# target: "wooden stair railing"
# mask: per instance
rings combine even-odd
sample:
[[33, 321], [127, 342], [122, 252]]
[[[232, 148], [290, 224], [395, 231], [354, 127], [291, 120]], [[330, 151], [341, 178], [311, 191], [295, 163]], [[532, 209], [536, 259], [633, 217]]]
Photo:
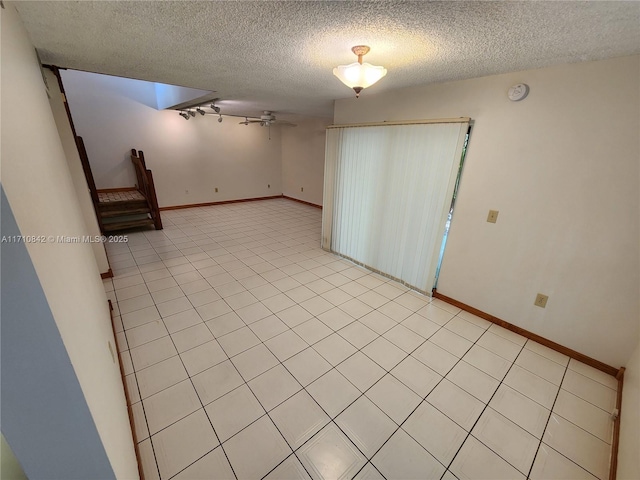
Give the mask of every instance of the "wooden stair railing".
[[146, 168], [146, 165], [143, 152], [132, 149], [131, 152], [131, 160], [134, 165], [138, 184], [137, 185], [138, 190], [146, 199], [150, 209], [150, 214], [156, 229], [159, 230], [163, 228], [156, 194], [152, 171]]

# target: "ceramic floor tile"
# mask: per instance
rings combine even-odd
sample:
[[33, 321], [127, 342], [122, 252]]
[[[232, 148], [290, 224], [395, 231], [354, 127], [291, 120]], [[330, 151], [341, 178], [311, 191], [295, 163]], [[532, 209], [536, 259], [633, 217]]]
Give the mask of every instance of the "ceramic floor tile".
[[137, 372], [136, 376], [142, 400], [188, 378], [187, 373], [179, 356], [175, 356], [168, 359], [141, 370]]
[[332, 305], [337, 306], [342, 304], [349, 300], [353, 297], [342, 290], [338, 288], [333, 289], [328, 291], [324, 293], [320, 296], [331, 303]]
[[256, 335], [263, 342], [280, 334], [288, 330], [290, 328], [274, 315], [272, 315], [251, 324], [249, 327]]
[[194, 307], [199, 307], [217, 300], [221, 298], [213, 289], [207, 289], [196, 293], [191, 294], [187, 296], [189, 300]]
[[612, 412], [616, 404], [616, 391], [609, 388], [598, 382], [569, 369], [566, 373], [562, 384], [562, 388], [599, 407], [608, 412]]
[[193, 306], [189, 300], [185, 297], [178, 298], [161, 303], [157, 303], [156, 306], [162, 318], [167, 317], [187, 310], [191, 310]]
[[317, 318], [330, 328], [335, 331], [337, 331], [354, 322], [355, 320], [354, 318], [342, 310], [338, 308], [334, 308], [319, 315]]
[[235, 331], [246, 326], [246, 325], [235, 312], [230, 312], [220, 316], [206, 322], [207, 326], [215, 337], [218, 338], [227, 334]]
[[246, 326], [225, 335], [216, 338], [217, 339], [227, 355], [232, 357], [252, 347], [261, 343], [258, 337]]
[[422, 344], [425, 340], [425, 339], [413, 331], [402, 325], [398, 324], [382, 336], [403, 350], [407, 353], [410, 353]]
[[122, 313], [121, 317], [125, 329], [128, 329], [136, 327], [155, 320], [159, 320], [160, 316], [157, 309], [154, 305], [129, 313]]
[[544, 443], [539, 448], [530, 476], [530, 480], [564, 480], [568, 479], [577, 480], [595, 480], [596, 478], [585, 470]]
[[360, 322], [356, 321], [337, 331], [337, 333], [357, 348], [361, 349], [378, 337], [378, 334]]
[[514, 363], [541, 377], [555, 385], [560, 385], [562, 381], [566, 368], [558, 364], [527, 349], [524, 348]]
[[192, 377], [193, 384], [203, 405], [208, 404], [244, 383], [244, 381], [230, 361], [225, 361], [198, 374]]
[[467, 432], [433, 406], [427, 402], [422, 402], [401, 427], [439, 461], [444, 465], [448, 465], [454, 457], [460, 447], [467, 437]]
[[265, 411], [251, 391], [245, 384], [233, 390], [209, 404], [204, 408], [214, 427], [216, 433], [220, 441], [224, 442], [231, 437], [265, 414]]
[[144, 407], [150, 432], [153, 435], [163, 429], [201, 408], [202, 406], [190, 380], [184, 380], [149, 397], [143, 400]]
[[475, 345], [464, 355], [463, 360], [469, 364], [490, 375], [495, 379], [502, 380], [507, 373], [511, 365], [511, 362], [478, 345]]
[[140, 370], [178, 354], [178, 353], [170, 337], [167, 336], [145, 344], [139, 347], [134, 348], [130, 352], [133, 365], [136, 370]]
[[489, 408], [484, 411], [471, 433], [476, 438], [525, 475], [527, 475], [533, 462], [539, 444], [539, 440], [494, 410]]
[[477, 316], [469, 312], [463, 310], [463, 311], [459, 312], [457, 316], [469, 322], [486, 330], [492, 325], [492, 322], [485, 319]]
[[201, 323], [194, 326], [179, 331], [172, 334], [171, 337], [179, 353], [185, 352], [190, 349], [213, 340], [214, 338], [210, 331], [204, 323]]
[[[264, 416], [255, 422], [235, 436], [225, 442], [224, 449], [237, 476], [244, 479], [260, 479], [275, 467], [290, 454], [291, 450], [268, 416]], [[252, 461], [247, 461], [248, 457]]]
[[215, 448], [219, 443], [211, 426], [203, 410], [201, 409], [165, 429], [152, 437], [153, 445], [161, 478], [164, 480], [172, 477]]
[[351, 405], [335, 419], [336, 424], [340, 427], [356, 446], [364, 453], [367, 458], [371, 458], [393, 433], [398, 426], [372, 402], [367, 398], [362, 396]]
[[[386, 303], [390, 300], [388, 298], [378, 293], [373, 291], [369, 291], [359, 296], [358, 299], [359, 300], [375, 310], [380, 307]], [[362, 283], [361, 281], [357, 283]]]
[[443, 349], [461, 359], [467, 351], [473, 346], [472, 342], [444, 328], [443, 328], [430, 337], [429, 341], [437, 345]]
[[356, 352], [356, 348], [337, 334], [333, 332], [333, 334], [316, 343], [313, 347], [320, 354], [334, 367]]
[[569, 361], [569, 357], [559, 352], [531, 340], [528, 340], [525, 345], [525, 349], [529, 350], [537, 354], [555, 362], [565, 367], [567, 366]]
[[471, 435], [465, 442], [450, 467], [451, 472], [460, 480], [523, 480], [527, 477], [521, 473], [516, 469], [472, 436]]
[[248, 384], [251, 389], [262, 405], [268, 412], [279, 404], [302, 389], [298, 382], [282, 365], [278, 365], [250, 381]]
[[162, 319], [169, 333], [173, 334], [178, 331], [194, 326], [203, 322], [201, 317], [200, 317], [195, 309], [190, 309], [164, 318]]
[[414, 312], [399, 304], [392, 300], [376, 310], [387, 316], [396, 322], [400, 322], [404, 320], [414, 313]]
[[169, 334], [164, 324], [161, 320], [156, 320], [140, 326], [126, 330], [127, 344], [130, 349], [132, 349], [146, 343], [163, 337]]
[[246, 324], [250, 324], [260, 320], [269, 316], [272, 314], [270, 310], [261, 303], [259, 302], [235, 310], [238, 315]]
[[379, 408], [396, 423], [400, 425], [422, 401], [421, 397], [415, 393], [392, 375], [387, 374], [375, 384], [366, 392], [366, 396]]
[[373, 289], [373, 291], [378, 293], [382, 295], [391, 300], [395, 299], [407, 291], [406, 287], [402, 287], [398, 284], [392, 284], [392, 282], [387, 282]]
[[613, 433], [613, 427], [614, 423], [612, 419], [611, 414], [566, 391], [561, 389], [559, 393], [555, 404], [553, 408], [553, 412], [578, 426], [607, 443], [611, 444]]
[[155, 457], [150, 439], [146, 439], [138, 444], [138, 447], [140, 455], [140, 461], [145, 480], [160, 480]]
[[270, 416], [273, 421], [290, 446], [295, 450], [300, 447], [331, 420], [306, 391], [302, 390], [281, 404], [270, 412]]
[[312, 345], [327, 337], [334, 332], [317, 318], [313, 318], [299, 325], [293, 329], [295, 333], [301, 337], [304, 341], [310, 345]]
[[315, 316], [319, 315], [335, 307], [331, 302], [319, 296], [315, 296], [305, 301], [300, 303], [303, 308]]
[[499, 388], [489, 404], [490, 407], [522, 428], [539, 439], [541, 439], [549, 417], [550, 411], [519, 392], [509, 387], [505, 384], [501, 384]]
[[422, 363], [410, 356], [409, 356], [389, 372], [422, 398], [426, 397], [441, 380], [443, 378], [434, 371], [427, 367]]
[[177, 282], [171, 277], [169, 277], [151, 281], [146, 283], [148, 288], [151, 293], [155, 292], [172, 287], [178, 286]]
[[361, 323], [380, 335], [384, 334], [389, 330], [397, 325], [397, 322], [393, 320], [379, 311], [376, 310], [372, 312], [359, 319]]
[[494, 393], [498, 387], [499, 381], [488, 375], [478, 369], [463, 361], [457, 363], [451, 371], [447, 374], [446, 378], [484, 403], [488, 403]]
[[371, 312], [373, 308], [361, 301], [356, 298], [354, 298], [342, 304], [338, 307], [352, 317], [358, 319]]
[[310, 480], [311, 478], [295, 455], [291, 455], [267, 475], [263, 480], [281, 480], [285, 479], [290, 480]]
[[499, 336], [487, 331], [480, 338], [476, 343], [478, 345], [502, 357], [513, 363], [520, 352], [522, 347]]
[[308, 344], [303, 340], [292, 330], [286, 330], [286, 331], [266, 341], [265, 344], [274, 355], [282, 362], [297, 354], [308, 347]]
[[201, 372], [226, 360], [228, 358], [216, 340], [213, 340], [179, 354], [190, 377], [193, 376]]
[[411, 355], [442, 376], [447, 374], [459, 360], [456, 356], [446, 351], [430, 341], [427, 341], [415, 351]]
[[309, 347], [285, 361], [283, 364], [300, 383], [304, 386], [309, 384], [331, 369], [331, 365], [319, 354], [313, 348]]
[[449, 321], [444, 327], [450, 331], [455, 333], [460, 336], [472, 342], [476, 342], [479, 338], [486, 330], [473, 324], [465, 320], [460, 317], [456, 316]]
[[173, 478], [176, 480], [196, 480], [223, 479], [233, 479], [234, 475], [226, 456], [222, 448], [218, 447], [188, 467]]
[[494, 324], [489, 327], [488, 331], [492, 333], [508, 340], [520, 346], [523, 346], [527, 342], [527, 338], [523, 336], [502, 327], [496, 324]]
[[362, 349], [362, 352], [377, 363], [387, 371], [391, 370], [405, 358], [407, 357], [407, 353], [390, 342], [383, 337], [379, 337]]
[[504, 383], [508, 386], [516, 390], [540, 404], [546, 408], [551, 409], [559, 389], [557, 386], [530, 372], [522, 368], [517, 365], [513, 365], [511, 369], [505, 378]]
[[142, 404], [142, 402], [136, 402], [131, 407], [131, 412], [133, 419], [133, 423], [135, 434], [135, 439], [138, 443], [149, 437], [149, 430], [148, 430], [146, 418]]
[[[223, 298], [227, 298], [245, 291], [246, 290], [244, 286], [238, 282], [232, 280], [227, 282], [216, 285], [214, 288], [218, 295], [219, 295]], [[222, 274], [224, 275], [228, 277], [227, 274]], [[217, 273], [220, 274], [220, 272]]]
[[280, 294], [280, 291], [274, 287], [269, 283], [267, 283], [250, 289], [250, 291], [258, 300], [262, 301], [275, 295]]
[[618, 383], [616, 378], [592, 367], [585, 364], [574, 359], [571, 359], [568, 365], [569, 369], [598, 382], [605, 386], [616, 391]]
[[606, 443], [565, 419], [554, 414], [550, 417], [549, 423], [543, 437], [543, 442], [591, 473], [597, 477], [603, 479], [608, 477], [610, 450], [610, 446]]
[[231, 308], [237, 311], [237, 310], [247, 306], [255, 303], [258, 301], [250, 292], [246, 291], [242, 291], [242, 292], [229, 296], [224, 299]]
[[120, 302], [121, 301], [133, 298], [139, 296], [144, 295], [149, 293], [146, 285], [144, 283], [136, 285], [131, 286], [121, 289], [115, 290], [117, 300]]
[[367, 460], [351, 441], [345, 436], [335, 424], [331, 423], [313, 437], [297, 451], [297, 455], [301, 462], [314, 480], [349, 480], [364, 466]]
[[416, 313], [403, 320], [402, 325], [415, 332], [422, 337], [426, 339], [430, 338], [434, 334], [442, 327], [439, 325]]
[[447, 380], [443, 379], [427, 397], [427, 401], [467, 431], [470, 431], [476, 421], [480, 416], [484, 408], [484, 404], [474, 397]]
[[371, 461], [376, 468], [387, 478], [400, 478], [406, 480], [414, 479], [418, 480], [429, 479], [439, 479], [445, 472], [445, 467], [440, 463], [428, 452], [406, 433], [400, 428], [380, 450]]
[[436, 306], [432, 303], [420, 309], [416, 313], [441, 326], [444, 325], [456, 315]]
[[316, 293], [305, 286], [302, 286], [286, 291], [286, 295], [290, 298], [295, 302], [300, 303], [313, 297], [316, 296]]
[[357, 352], [335, 368], [362, 392], [366, 391], [386, 373], [381, 367], [361, 352]]
[[332, 419], [336, 416], [361, 395], [361, 392], [354, 386], [341, 374], [336, 369], [332, 369], [306, 387], [308, 392], [329, 415]]
[[228, 313], [233, 311], [230, 306], [223, 300], [218, 300], [199, 307], [196, 310], [203, 320], [210, 320], [220, 316]]
[[291, 328], [293, 328], [299, 325], [312, 318], [311, 314], [300, 306], [299, 305], [295, 305], [278, 313], [277, 316], [286, 324]]
[[293, 306], [297, 304], [283, 293], [279, 293], [261, 301], [272, 313], [277, 313]]
[[274, 356], [264, 344], [260, 344], [235, 356], [231, 360], [246, 382], [265, 372], [279, 363], [278, 359]]

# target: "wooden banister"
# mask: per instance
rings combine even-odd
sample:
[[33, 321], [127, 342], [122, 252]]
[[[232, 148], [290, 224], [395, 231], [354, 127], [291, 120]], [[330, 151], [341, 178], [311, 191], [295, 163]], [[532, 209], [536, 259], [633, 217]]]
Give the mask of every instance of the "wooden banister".
[[155, 228], [159, 230], [163, 228], [155, 188], [152, 171], [148, 169], [147, 170], [143, 152], [132, 149], [131, 152], [131, 160], [134, 165], [136, 173], [138, 191], [144, 196], [147, 201]]

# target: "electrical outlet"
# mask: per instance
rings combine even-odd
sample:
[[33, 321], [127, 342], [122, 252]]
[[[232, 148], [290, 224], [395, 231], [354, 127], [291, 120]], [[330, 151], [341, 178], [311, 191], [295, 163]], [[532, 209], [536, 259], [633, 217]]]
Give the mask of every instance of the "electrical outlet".
[[536, 297], [534, 304], [536, 306], [543, 308], [545, 308], [548, 300], [548, 296], [543, 294], [538, 293]]
[[215, 193], [218, 193], [218, 189], [219, 188], [215, 187]]
[[490, 210], [487, 218], [487, 222], [492, 223], [496, 223], [498, 217], [499, 211], [495, 210]]
[[304, 187], [301, 187], [301, 191], [302, 193], [304, 189], [302, 188]]

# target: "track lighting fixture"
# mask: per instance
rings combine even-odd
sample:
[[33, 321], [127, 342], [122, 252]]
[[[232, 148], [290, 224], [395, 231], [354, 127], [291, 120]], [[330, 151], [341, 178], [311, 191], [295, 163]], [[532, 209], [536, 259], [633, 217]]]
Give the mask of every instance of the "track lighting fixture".
[[203, 116], [204, 116], [206, 112], [199, 107], [198, 108], [197, 106], [196, 111], [199, 113]]
[[183, 111], [184, 112], [180, 112], [179, 115], [184, 118], [186, 119], [184, 120], [189, 120], [190, 117], [189, 114]]
[[211, 107], [213, 111], [214, 109], [214, 112], [219, 114], [220, 112], [220, 107], [216, 106], [213, 102], [210, 107]]
[[222, 115], [219, 115], [218, 121], [220, 124], [223, 120], [223, 119]]
[[188, 112], [191, 117], [195, 117], [196, 115], [196, 114], [193, 110], [189, 110]]

